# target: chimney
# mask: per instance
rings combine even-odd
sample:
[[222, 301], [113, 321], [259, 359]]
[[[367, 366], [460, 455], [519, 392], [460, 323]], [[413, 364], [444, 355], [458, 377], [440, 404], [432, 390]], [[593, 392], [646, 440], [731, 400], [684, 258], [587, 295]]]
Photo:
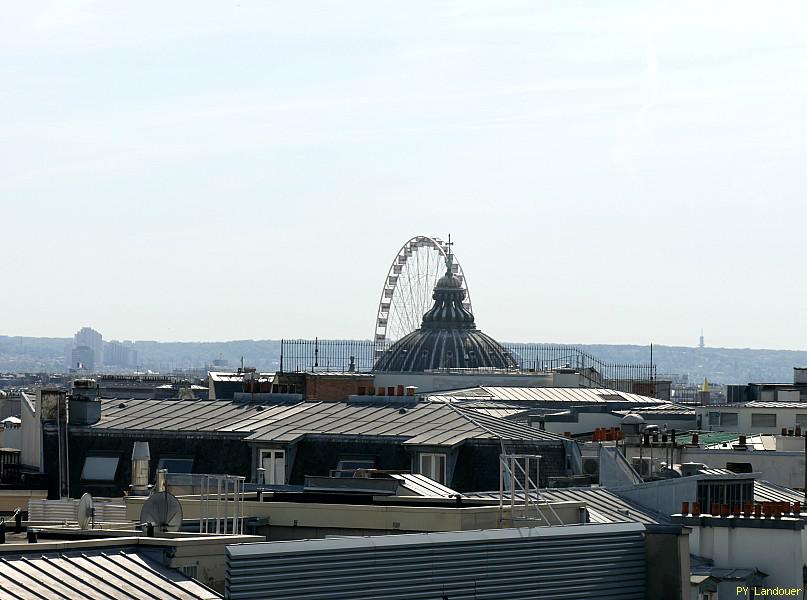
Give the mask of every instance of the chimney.
[[156, 473], [156, 480], [154, 492], [160, 492], [167, 491], [166, 486], [166, 482], [168, 471], [165, 469], [159, 469]]
[[132, 472], [131, 493], [135, 496], [143, 496], [148, 495], [149, 479], [149, 470], [150, 454], [149, 443], [146, 441], [136, 441], [133, 446], [132, 457]]

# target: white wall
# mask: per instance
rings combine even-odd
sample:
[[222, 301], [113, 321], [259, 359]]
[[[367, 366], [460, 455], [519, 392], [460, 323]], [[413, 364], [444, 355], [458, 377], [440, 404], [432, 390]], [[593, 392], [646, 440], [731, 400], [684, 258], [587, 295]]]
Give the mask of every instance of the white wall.
[[783, 486], [794, 488], [803, 488], [805, 481], [805, 461], [803, 452], [755, 451], [710, 450], [684, 447], [681, 451], [680, 457], [681, 462], [695, 462], [702, 463], [714, 468], [726, 468], [726, 462], [746, 462], [752, 465], [753, 471], [761, 473], [761, 478]]
[[764, 583], [765, 587], [793, 587], [802, 588], [804, 560], [803, 530], [718, 526], [720, 527], [698, 526], [692, 528], [689, 538], [691, 554], [712, 559], [715, 567], [726, 568], [756, 568], [768, 575]]
[[39, 419], [38, 408], [40, 402], [39, 397], [39, 392], [35, 398], [23, 393], [21, 404], [21, 418], [22, 422], [21, 431], [21, 447], [20, 464], [42, 470], [41, 457], [41, 423]]

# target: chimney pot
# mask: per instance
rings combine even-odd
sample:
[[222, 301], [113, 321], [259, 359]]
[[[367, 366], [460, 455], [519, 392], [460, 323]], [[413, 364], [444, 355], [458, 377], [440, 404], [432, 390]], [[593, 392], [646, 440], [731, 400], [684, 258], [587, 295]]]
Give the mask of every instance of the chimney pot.
[[689, 514], [689, 502], [684, 501], [682, 504], [681, 514], [685, 516]]

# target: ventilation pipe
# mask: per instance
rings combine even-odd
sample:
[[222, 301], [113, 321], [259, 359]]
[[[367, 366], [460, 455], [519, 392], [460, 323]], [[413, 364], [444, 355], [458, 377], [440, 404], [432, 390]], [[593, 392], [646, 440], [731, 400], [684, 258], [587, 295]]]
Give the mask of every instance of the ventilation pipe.
[[132, 473], [131, 494], [137, 496], [143, 496], [148, 495], [150, 451], [148, 442], [144, 441], [135, 441], [132, 453]]

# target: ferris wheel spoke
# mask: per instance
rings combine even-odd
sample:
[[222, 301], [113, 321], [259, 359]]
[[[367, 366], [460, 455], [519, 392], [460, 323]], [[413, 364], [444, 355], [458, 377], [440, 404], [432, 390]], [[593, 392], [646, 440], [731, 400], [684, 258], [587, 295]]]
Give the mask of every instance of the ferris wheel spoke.
[[[401, 338], [421, 326], [423, 315], [431, 306], [433, 289], [445, 270], [446, 251], [443, 243], [440, 239], [427, 236], [415, 236], [406, 242], [400, 249], [388, 271], [381, 294], [376, 320], [375, 339], [381, 342], [391, 342]], [[461, 266], [455, 257], [454, 264], [454, 272], [460, 279], [462, 288], [466, 290], [466, 298], [463, 304], [470, 307], [470, 296]]]

